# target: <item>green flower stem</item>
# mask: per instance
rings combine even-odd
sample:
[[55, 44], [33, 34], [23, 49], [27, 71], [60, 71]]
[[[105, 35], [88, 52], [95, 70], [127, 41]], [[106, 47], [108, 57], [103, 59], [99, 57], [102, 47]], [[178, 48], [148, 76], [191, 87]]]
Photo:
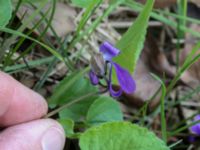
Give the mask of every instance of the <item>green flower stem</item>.
[[91, 92], [93, 93], [89, 93], [78, 98], [66, 104], [65, 104], [62, 106], [48, 113], [44, 118], [49, 118], [58, 113], [64, 109], [65, 109], [70, 106], [81, 101], [86, 100], [84, 99], [92, 96], [93, 96], [97, 94], [97, 92]]

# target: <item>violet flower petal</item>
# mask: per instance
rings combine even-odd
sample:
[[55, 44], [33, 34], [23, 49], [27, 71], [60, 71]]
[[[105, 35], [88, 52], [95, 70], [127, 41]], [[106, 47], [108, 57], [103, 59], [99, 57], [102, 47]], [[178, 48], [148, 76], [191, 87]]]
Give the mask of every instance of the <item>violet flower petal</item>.
[[122, 89], [120, 88], [121, 89], [117, 91], [113, 90], [112, 85], [110, 82], [109, 86], [109, 90], [112, 97], [117, 97], [121, 96], [122, 92]]
[[[190, 129], [192, 132], [198, 135], [200, 135], [200, 123], [195, 124], [197, 125], [193, 125]], [[194, 121], [196, 121], [200, 120], [200, 115], [196, 115], [198, 116], [195, 116]]]
[[96, 74], [92, 71], [89, 72], [89, 77], [91, 82], [93, 85], [97, 85], [99, 82], [99, 80]]
[[129, 94], [133, 93], [136, 89], [136, 84], [129, 72], [125, 69], [123, 68], [119, 65], [113, 62], [112, 62], [116, 72], [119, 83], [122, 89], [125, 93]]
[[119, 55], [120, 51], [120, 50], [116, 48], [108, 42], [104, 42], [104, 43], [100, 45], [100, 52], [104, 53], [103, 54], [104, 59], [106, 60], [110, 60], [114, 57], [118, 55]]

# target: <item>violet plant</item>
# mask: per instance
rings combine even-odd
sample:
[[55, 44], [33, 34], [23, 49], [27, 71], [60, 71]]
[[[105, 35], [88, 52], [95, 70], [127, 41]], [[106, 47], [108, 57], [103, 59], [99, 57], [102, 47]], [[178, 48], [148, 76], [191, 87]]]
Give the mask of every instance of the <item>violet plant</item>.
[[[127, 31], [116, 44], [116, 48], [108, 42], [102, 43], [99, 48], [99, 52], [92, 55], [90, 62], [91, 68], [88, 67], [72, 73], [72, 74], [61, 81], [55, 89], [54, 93], [50, 99], [50, 105], [54, 108], [58, 106], [48, 117], [58, 112], [59, 114], [59, 121], [65, 128], [66, 136], [69, 138], [79, 138], [79, 145], [81, 150], [104, 150], [127, 149], [147, 150], [151, 145], [151, 149], [160, 150], [169, 150], [165, 142], [161, 140], [153, 133], [146, 128], [124, 121], [124, 116], [119, 103], [112, 98], [113, 97], [118, 97], [123, 93], [131, 94], [135, 92], [136, 88], [136, 84], [130, 73], [133, 73], [143, 47], [150, 14], [153, 8], [154, 0], [148, 0], [138, 17]], [[113, 1], [111, 8], [118, 5], [120, 1]], [[111, 97], [99, 94], [99, 93], [109, 92]], [[89, 75], [90, 81], [84, 76], [89, 70]], [[112, 86], [118, 83], [119, 87], [117, 90]], [[76, 127], [81, 127], [80, 130]]]
[[[108, 42], [105, 42], [99, 47], [100, 53], [94, 54], [91, 59], [91, 69], [89, 74], [90, 80], [93, 85], [99, 85], [106, 88], [105, 92], [106, 91], [109, 90], [111, 96], [115, 97], [119, 97], [122, 93], [123, 92], [129, 94], [133, 93], [136, 89], [136, 84], [130, 73], [126, 69], [122, 67], [118, 64], [113, 61], [112, 58], [117, 56], [120, 55], [120, 50], [116, 48]], [[120, 86], [119, 90], [115, 91], [112, 86], [112, 74], [113, 68], [115, 69], [118, 80]], [[106, 85], [104, 87], [100, 80], [103, 79], [106, 81]]]
[[[1, 31], [26, 38], [42, 46], [63, 62], [69, 62], [68, 66], [71, 71], [59, 84], [55, 89], [54, 93], [49, 100], [49, 106], [52, 111], [45, 117], [49, 119], [52, 115], [54, 119], [58, 119], [65, 129], [67, 138], [79, 138], [81, 150], [94, 150], [98, 149], [103, 150], [127, 149], [127, 147], [130, 149], [144, 150], [148, 149], [165, 150], [169, 150], [166, 145], [168, 140], [167, 131], [165, 120], [165, 91], [161, 104], [161, 125], [163, 138], [164, 142], [158, 138], [150, 131], [143, 127], [139, 127], [138, 125], [126, 122], [123, 119], [123, 115], [119, 103], [112, 98], [113, 97], [118, 97], [123, 93], [131, 94], [135, 92], [136, 88], [136, 83], [130, 74], [133, 73], [143, 47], [150, 14], [155, 17], [157, 13], [151, 11], [153, 8], [154, 0], [146, 1], [146, 5], [136, 5], [134, 1], [116, 0], [110, 0], [109, 6], [105, 10], [102, 15], [94, 19], [92, 17], [92, 23], [90, 26], [86, 26], [92, 15], [103, 2], [102, 0], [88, 0], [84, 1], [76, 0], [72, 0], [72, 4], [76, 4], [80, 7], [85, 7], [85, 11], [80, 21], [71, 41], [67, 42], [67, 49], [70, 51], [77, 43], [81, 42], [85, 37], [89, 38], [92, 33], [104, 18], [105, 18], [117, 7], [122, 4], [141, 12], [138, 17], [123, 36], [116, 44], [116, 47], [108, 42], [101, 44], [99, 48], [99, 52], [94, 54], [91, 59], [91, 69], [89, 73], [90, 81], [84, 76], [88, 72], [88, 68], [77, 70], [72, 62], [72, 68], [69, 60], [64, 57], [57, 51], [57, 47], [45, 40], [41, 42], [22, 33], [8, 28], [12, 23], [6, 27], [12, 15], [12, 5], [11, 0], [2, 0], [0, 7], [0, 10], [6, 10], [7, 14], [2, 11], [0, 22]], [[40, 87], [44, 82], [48, 74], [55, 64], [52, 62], [42, 78], [42, 82], [38, 81]], [[197, 124], [191, 127], [191, 131], [196, 135], [200, 135], [200, 124]], [[158, 13], [158, 19], [170, 21]], [[112, 97], [100, 95], [99, 93], [109, 92], [109, 93]], [[112, 86], [116, 84], [116, 79], [120, 87], [116, 89]], [[58, 37], [56, 45], [62, 45], [61, 41]], [[196, 121], [200, 120], [200, 114], [193, 119]], [[97, 85], [101, 91], [98, 93], [96, 89]], [[45, 16], [41, 11], [42, 18], [46, 20]], [[9, 62], [12, 58], [8, 55], [8, 61]], [[45, 0], [41, 3], [45, 6]], [[54, 12], [54, 5], [52, 10], [52, 15]], [[33, 13], [31, 18], [35, 15], [38, 13]], [[47, 19], [50, 25], [51, 19]], [[5, 68], [10, 63], [6, 64], [3, 68]], [[21, 4], [21, 0], [19, 0], [19, 7]], [[47, 61], [51, 62], [52, 58]], [[56, 4], [56, 0], [52, 2]], [[14, 50], [12, 46], [10, 50]], [[41, 60], [41, 64], [45, 63]], [[116, 72], [116, 76], [112, 75]], [[171, 24], [173, 25], [174, 19]], [[188, 30], [190, 33], [192, 30]]]

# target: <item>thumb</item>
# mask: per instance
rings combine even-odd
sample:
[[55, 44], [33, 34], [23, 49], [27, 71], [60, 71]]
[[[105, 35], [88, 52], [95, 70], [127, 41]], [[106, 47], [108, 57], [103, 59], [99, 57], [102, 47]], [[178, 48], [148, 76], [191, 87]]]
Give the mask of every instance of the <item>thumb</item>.
[[3, 150], [63, 150], [65, 141], [65, 136], [63, 128], [55, 121], [50, 119], [42, 119], [34, 121], [33, 121], [26, 123], [25, 123], [10, 127], [6, 129], [2, 132], [0, 134], [0, 149]]

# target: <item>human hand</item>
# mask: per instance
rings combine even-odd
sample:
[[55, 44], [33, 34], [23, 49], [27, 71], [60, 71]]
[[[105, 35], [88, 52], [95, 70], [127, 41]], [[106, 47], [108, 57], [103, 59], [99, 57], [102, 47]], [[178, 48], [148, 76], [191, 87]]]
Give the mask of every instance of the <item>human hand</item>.
[[62, 150], [64, 146], [65, 140], [65, 136], [63, 128], [55, 121], [51, 119], [39, 119], [47, 113], [47, 104], [43, 97], [31, 90], [26, 87], [8, 75], [0, 71], [0, 127], [4, 128], [0, 134], [0, 150]]

